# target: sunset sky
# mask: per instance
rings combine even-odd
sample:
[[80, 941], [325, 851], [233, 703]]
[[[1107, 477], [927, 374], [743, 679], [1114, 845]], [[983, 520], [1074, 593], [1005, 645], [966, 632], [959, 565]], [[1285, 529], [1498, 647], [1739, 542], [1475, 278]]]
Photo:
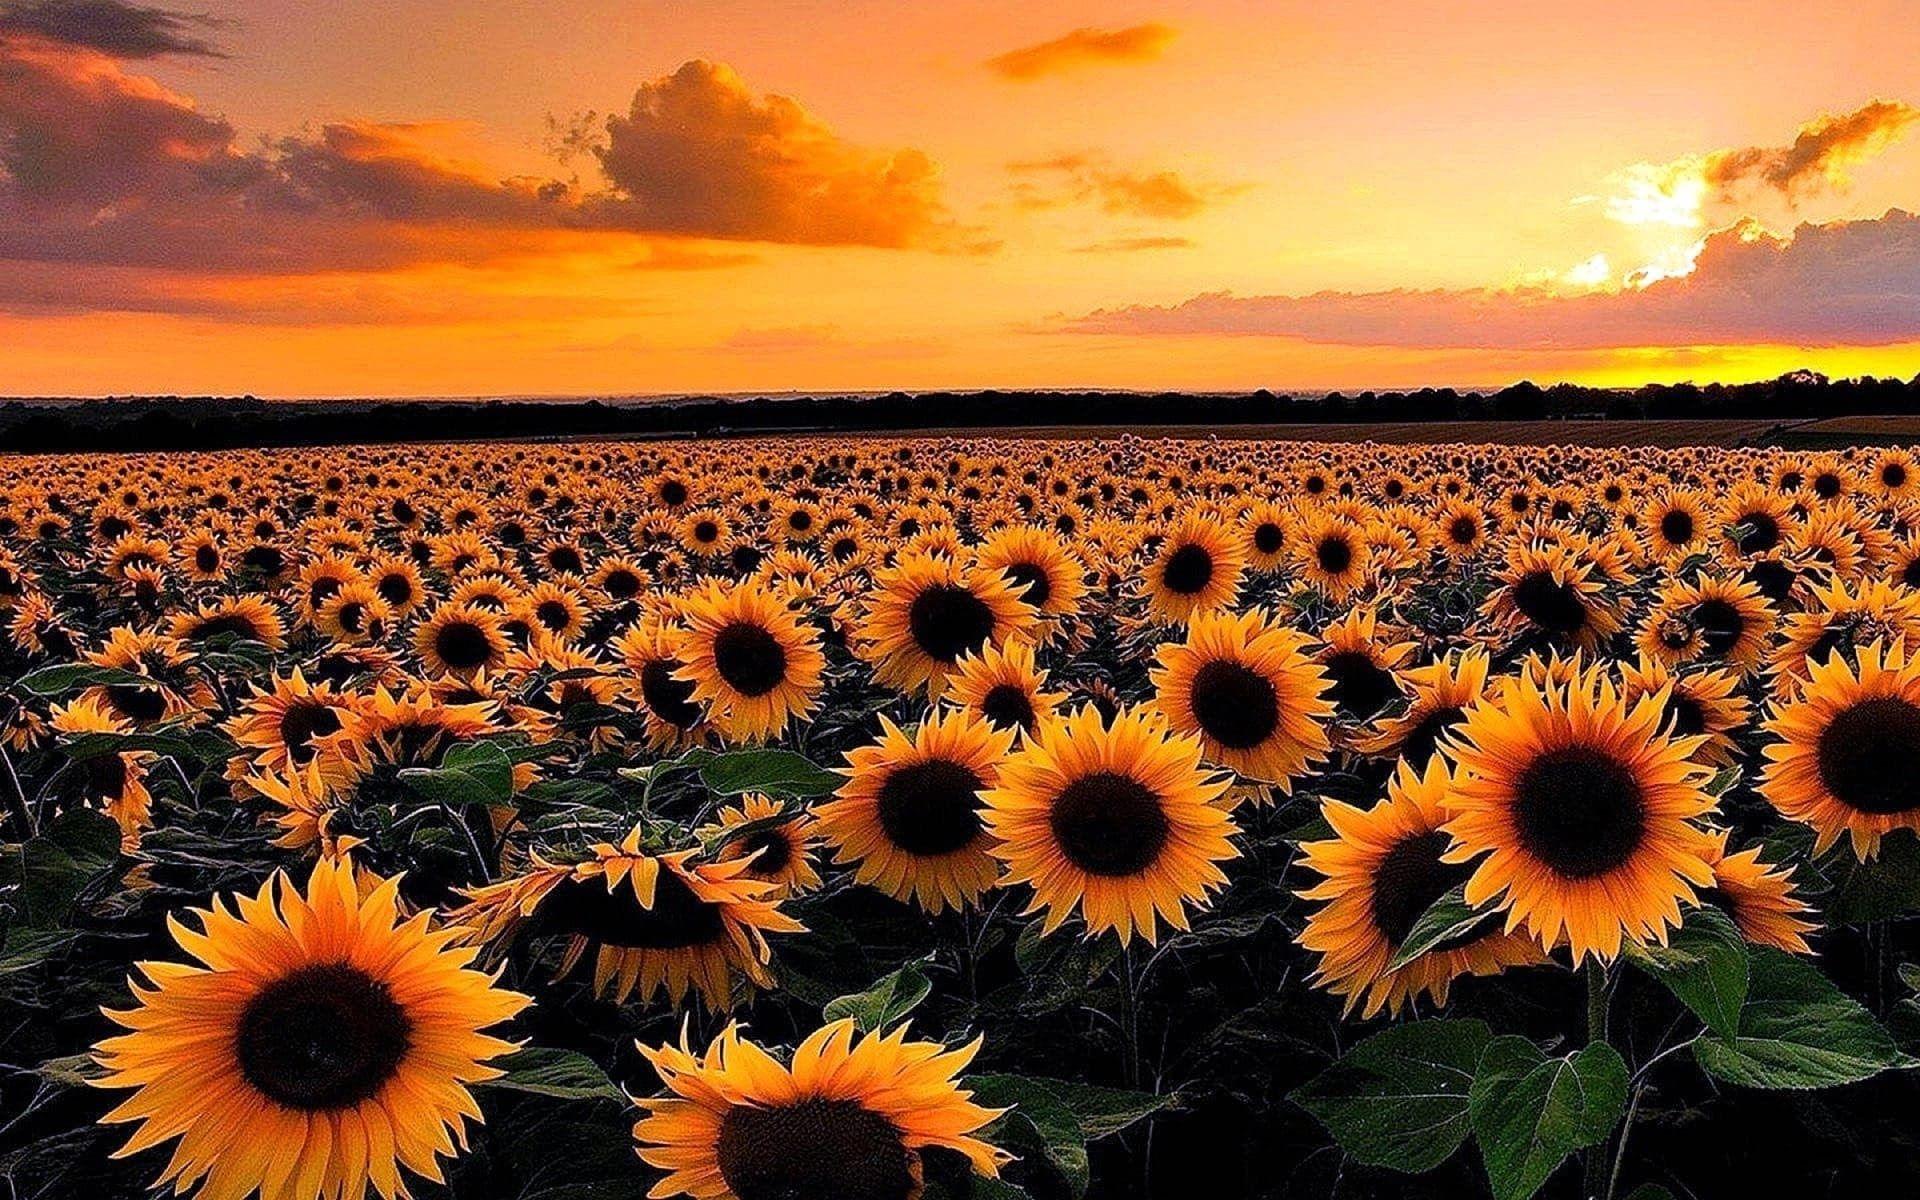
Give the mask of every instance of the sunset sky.
[[381, 0], [194, 0], [179, 12], [118, 0], [0, 0], [0, 395], [176, 393], [320, 396], [1094, 386], [1213, 389], [1747, 380], [1806, 365], [1835, 375], [1920, 373], [1920, 59], [1913, 0], [1872, 3], [1291, 3], [1215, 0], [1174, 4], [861, 0]]

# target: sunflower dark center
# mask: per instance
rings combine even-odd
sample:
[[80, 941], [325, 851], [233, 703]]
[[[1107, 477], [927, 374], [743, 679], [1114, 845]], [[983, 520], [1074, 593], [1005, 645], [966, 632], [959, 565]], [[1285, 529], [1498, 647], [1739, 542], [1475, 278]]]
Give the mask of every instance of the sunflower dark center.
[[719, 526], [711, 520], [703, 520], [696, 523], [693, 531], [695, 540], [704, 544], [716, 541], [719, 536]]
[[608, 595], [616, 599], [628, 599], [638, 594], [641, 585], [639, 577], [632, 571], [624, 568], [617, 568], [606, 575], [603, 586]]
[[1448, 527], [1449, 538], [1457, 545], [1470, 545], [1479, 534], [1479, 523], [1472, 517], [1463, 515], [1455, 518]]
[[[1388, 943], [1396, 947], [1403, 943], [1418, 921], [1434, 903], [1473, 874], [1472, 863], [1451, 864], [1440, 861], [1451, 840], [1444, 832], [1433, 831], [1402, 838], [1383, 856], [1373, 872], [1370, 899], [1371, 918], [1376, 929]], [[1485, 930], [1476, 928], [1432, 948], [1436, 951], [1455, 948], [1477, 939]]]
[[941, 584], [927, 588], [914, 598], [909, 608], [908, 623], [911, 636], [920, 649], [935, 660], [951, 664], [963, 653], [978, 650], [991, 636], [995, 627], [995, 617], [988, 605], [966, 588]]
[[1682, 737], [1699, 735], [1706, 731], [1706, 716], [1704, 708], [1695, 698], [1676, 692], [1671, 694], [1664, 708], [1663, 721], [1671, 725], [1672, 735]]
[[1881, 469], [1881, 482], [1888, 488], [1900, 488], [1906, 483], [1908, 476], [1907, 468], [1898, 463], [1888, 463]]
[[660, 497], [668, 506], [677, 507], [685, 503], [689, 497], [688, 489], [682, 482], [670, 480], [664, 483], [660, 490]]
[[665, 658], [649, 662], [641, 669], [640, 678], [642, 697], [650, 714], [676, 728], [689, 729], [701, 719], [701, 709], [690, 700], [695, 690], [695, 684], [673, 677], [679, 665]]
[[1847, 806], [1863, 813], [1884, 815], [1908, 812], [1920, 807], [1920, 707], [1898, 697], [1887, 696], [1860, 701], [1837, 715], [1818, 739], [1817, 752], [1818, 773], [1826, 789]]
[[733, 1106], [722, 1120], [714, 1148], [720, 1173], [728, 1189], [741, 1200], [906, 1200], [918, 1191], [913, 1170], [915, 1158], [892, 1123], [851, 1100], [813, 1100], [773, 1107]]
[[1167, 589], [1180, 595], [1193, 595], [1204, 590], [1214, 575], [1214, 560], [1206, 548], [1194, 543], [1187, 543], [1176, 549], [1167, 560], [1162, 573], [1162, 582]]
[[136, 724], [144, 724], [156, 721], [165, 715], [167, 708], [166, 697], [159, 688], [127, 684], [116, 684], [107, 686], [107, 698], [115, 711]]
[[231, 635], [256, 640], [260, 637], [259, 631], [249, 619], [238, 613], [227, 613], [210, 617], [199, 622], [187, 633], [187, 640], [197, 643], [226, 635]]
[[932, 760], [901, 767], [890, 772], [880, 789], [877, 804], [877, 816], [889, 840], [908, 853], [924, 856], [944, 855], [962, 849], [975, 839], [982, 828], [978, 792], [983, 783], [977, 774], [961, 764], [944, 760]]
[[756, 697], [770, 692], [785, 680], [788, 659], [785, 649], [772, 633], [760, 625], [744, 622], [733, 622], [722, 629], [715, 637], [713, 648], [716, 670], [730, 686], [745, 696]]
[[1691, 541], [1695, 534], [1695, 523], [1691, 514], [1683, 509], [1674, 509], [1667, 512], [1660, 518], [1659, 527], [1662, 538], [1667, 542], [1674, 545], [1683, 545]]
[[1264, 555], [1276, 554], [1283, 547], [1284, 533], [1280, 526], [1272, 522], [1263, 522], [1256, 527], [1253, 533], [1253, 543], [1257, 551]]
[[264, 987], [247, 1005], [240, 1016], [235, 1045], [242, 1074], [253, 1087], [280, 1105], [305, 1111], [325, 1111], [351, 1107], [374, 1096], [395, 1075], [411, 1047], [412, 1023], [384, 983], [345, 963], [304, 966]]
[[204, 545], [195, 550], [195, 562], [197, 569], [204, 573], [210, 573], [217, 569], [220, 563], [218, 550], [211, 546]]
[[1102, 772], [1075, 779], [1054, 799], [1050, 812], [1050, 827], [1066, 858], [1082, 870], [1095, 876], [1120, 877], [1138, 874], [1156, 862], [1172, 831], [1158, 795], [1140, 782], [1118, 773]]
[[244, 552], [241, 559], [244, 565], [264, 575], [277, 577], [285, 568], [285, 558], [281, 551], [274, 547], [262, 545], [257, 545]]
[[556, 600], [545, 600], [536, 607], [536, 616], [543, 626], [552, 631], [564, 630], [570, 623], [572, 616], [571, 611], [563, 602]]
[[337, 733], [343, 726], [336, 709], [321, 703], [303, 702], [290, 705], [285, 711], [279, 725], [281, 738], [294, 762], [303, 763], [310, 761], [314, 753], [312, 743], [314, 739]]
[[1411, 766], [1425, 768], [1438, 746], [1440, 739], [1464, 720], [1464, 711], [1458, 707], [1449, 706], [1432, 709], [1415, 725], [1403, 740], [1400, 752]]
[[405, 574], [393, 573], [382, 577], [376, 585], [376, 589], [382, 598], [392, 605], [403, 606], [413, 599], [414, 592], [411, 581]]
[[1519, 840], [1527, 852], [1563, 878], [1584, 879], [1602, 875], [1628, 861], [1641, 842], [1645, 829], [1646, 813], [1641, 788], [1629, 769], [1602, 751], [1587, 746], [1571, 746], [1541, 754], [1523, 772], [1517, 785], [1513, 811]]
[[1750, 554], [1770, 551], [1780, 542], [1780, 532], [1777, 520], [1768, 513], [1756, 511], [1742, 514], [1735, 523], [1743, 528], [1736, 546], [1741, 552]]
[[1331, 694], [1337, 709], [1342, 715], [1359, 720], [1370, 718], [1400, 693], [1392, 673], [1382, 668], [1368, 655], [1359, 651], [1343, 651], [1331, 655], [1322, 665], [1333, 682]]
[[1281, 717], [1277, 692], [1270, 680], [1244, 664], [1226, 660], [1212, 660], [1195, 672], [1188, 695], [1195, 720], [1206, 734], [1229, 749], [1244, 750], [1259, 745], [1276, 731]]
[[1045, 571], [1033, 563], [1014, 563], [1004, 570], [1017, 589], [1024, 589], [1023, 599], [1029, 604], [1037, 608], [1045, 606], [1051, 595], [1051, 582]]
[[1754, 584], [1767, 599], [1778, 602], [1787, 598], [1797, 577], [1795, 571], [1785, 563], [1774, 558], [1753, 564], [1744, 573], [1745, 579]]
[[1710, 657], [1724, 657], [1738, 644], [1745, 629], [1745, 619], [1737, 607], [1730, 601], [1716, 597], [1704, 601], [1694, 607], [1690, 616], [1703, 633], [1703, 647]]
[[109, 753], [98, 755], [82, 761], [80, 765], [84, 773], [86, 793], [89, 797], [101, 800], [118, 801], [123, 797], [127, 782], [127, 767], [121, 755]]
[[1838, 475], [1831, 472], [1823, 472], [1814, 478], [1812, 486], [1817, 495], [1824, 499], [1832, 499], [1840, 493], [1843, 487], [1843, 481]]
[[739, 840], [741, 855], [751, 861], [754, 873], [765, 876], [776, 875], [785, 870], [792, 860], [794, 847], [788, 836], [779, 829], [769, 829], [750, 834]]
[[494, 648], [485, 631], [476, 624], [466, 621], [450, 621], [441, 627], [434, 639], [435, 654], [450, 668], [460, 671], [472, 670], [485, 664], [492, 658]]
[[602, 944], [626, 948], [668, 950], [707, 946], [724, 936], [725, 926], [720, 906], [701, 900], [687, 883], [671, 870], [662, 869], [656, 879], [652, 907], [643, 907], [631, 887], [621, 884], [610, 890], [602, 878], [566, 878], [551, 891], [537, 913], [543, 928], [584, 936]]
[[1523, 576], [1513, 587], [1512, 596], [1516, 607], [1535, 625], [1552, 634], [1572, 634], [1584, 627], [1587, 621], [1587, 610], [1578, 590], [1570, 584], [1556, 580], [1550, 572], [1536, 571]]
[[980, 703], [982, 715], [998, 729], [1032, 729], [1037, 715], [1025, 690], [1014, 684], [1000, 684], [989, 690]]

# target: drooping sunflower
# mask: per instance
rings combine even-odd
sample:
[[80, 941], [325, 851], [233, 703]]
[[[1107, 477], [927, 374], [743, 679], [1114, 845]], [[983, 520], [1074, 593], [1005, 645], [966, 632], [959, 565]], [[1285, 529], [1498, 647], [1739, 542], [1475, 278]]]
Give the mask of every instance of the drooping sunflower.
[[1022, 590], [1003, 571], [979, 566], [944, 555], [906, 554], [894, 567], [878, 572], [858, 629], [864, 655], [874, 663], [875, 682], [904, 691], [922, 690], [935, 699], [942, 695], [960, 657], [1018, 636], [1031, 639], [1038, 623], [1037, 609], [1020, 598]]
[[778, 900], [818, 888], [822, 882], [814, 861], [821, 839], [814, 816], [785, 802], [755, 792], [719, 809], [716, 823], [700, 830], [704, 844], [720, 843], [715, 855], [718, 861], [747, 860], [746, 877], [775, 885], [766, 898]]
[[1301, 864], [1325, 878], [1299, 894], [1305, 899], [1327, 902], [1311, 915], [1299, 938], [1302, 947], [1320, 956], [1312, 981], [1345, 999], [1344, 1011], [1371, 1018], [1383, 1010], [1395, 1015], [1429, 994], [1437, 1006], [1445, 1006], [1454, 978], [1498, 974], [1509, 966], [1543, 962], [1539, 944], [1490, 920], [1391, 971], [1387, 967], [1424, 912], [1473, 873], [1472, 865], [1444, 860], [1452, 839], [1443, 831], [1445, 798], [1452, 782], [1445, 761], [1433, 756], [1421, 772], [1402, 762], [1391, 780], [1385, 798], [1366, 811], [1331, 799], [1320, 810], [1337, 837], [1301, 845]]
[[1334, 714], [1330, 679], [1308, 653], [1309, 639], [1258, 609], [1243, 614], [1201, 613], [1189, 620], [1184, 641], [1160, 645], [1152, 675], [1156, 704], [1176, 732], [1200, 736], [1205, 759], [1255, 781], [1273, 784], [1290, 795], [1293, 782], [1329, 753], [1327, 726]]
[[1000, 1114], [974, 1103], [956, 1079], [980, 1049], [980, 1039], [954, 1051], [934, 1042], [907, 1041], [907, 1026], [858, 1036], [851, 1019], [828, 1024], [804, 1039], [786, 1066], [730, 1026], [700, 1055], [683, 1039], [680, 1046], [640, 1047], [670, 1094], [637, 1102], [646, 1114], [632, 1128], [642, 1160], [668, 1174], [649, 1194], [659, 1197], [689, 1196], [699, 1200], [777, 1200], [806, 1197], [839, 1200], [918, 1200], [925, 1186], [921, 1151], [936, 1147], [963, 1154], [977, 1173], [994, 1178], [1010, 1156], [973, 1135]]
[[1040, 723], [1052, 718], [1067, 694], [1045, 690], [1047, 678], [1036, 662], [1034, 644], [1022, 638], [1011, 638], [999, 647], [987, 646], [978, 653], [961, 656], [949, 677], [944, 702], [979, 715], [996, 728], [1032, 732]]
[[1725, 910], [1747, 941], [1796, 954], [1811, 953], [1805, 935], [1818, 929], [1810, 906], [1795, 893], [1792, 868], [1772, 865], [1762, 860], [1759, 846], [1731, 853], [1727, 849], [1729, 834], [1724, 830], [1710, 830], [1707, 859], [1714, 873], [1714, 885], [1703, 894], [1702, 900]]
[[677, 632], [655, 617], [646, 617], [620, 636], [612, 646], [630, 676], [629, 693], [642, 718], [647, 743], [656, 750], [688, 746], [712, 739], [704, 708], [693, 700], [695, 685], [679, 676], [683, 665], [676, 656]]
[[[147, 767], [155, 756], [148, 750], [103, 752], [74, 762], [74, 778], [82, 800], [111, 816], [121, 831], [121, 847], [129, 852], [138, 848], [143, 833], [151, 824], [152, 796], [145, 783]], [[53, 708], [47, 725], [57, 733], [80, 735], [106, 733], [123, 734], [132, 732], [133, 727], [98, 700], [85, 694], [69, 704]]]
[[1377, 609], [1371, 605], [1356, 607], [1321, 633], [1322, 646], [1315, 657], [1333, 683], [1331, 694], [1338, 716], [1352, 722], [1366, 722], [1403, 694], [1397, 672], [1417, 649], [1411, 641], [1392, 642], [1393, 633], [1379, 625]]
[[882, 715], [880, 741], [849, 751], [842, 773], [849, 778], [832, 799], [813, 810], [822, 836], [835, 850], [837, 864], [856, 864], [854, 879], [932, 913], [975, 906], [999, 873], [983, 818], [981, 794], [996, 784], [999, 765], [1011, 748], [1017, 733], [998, 729], [964, 709], [948, 709], [930, 716], [910, 736]]
[[1856, 649], [1857, 669], [1841, 654], [1810, 665], [1799, 699], [1780, 705], [1763, 729], [1778, 740], [1764, 748], [1767, 765], [1758, 784], [1761, 794], [1784, 815], [1815, 830], [1815, 855], [1823, 853], [1845, 832], [1857, 858], [1875, 858], [1883, 835], [1898, 829], [1920, 830], [1920, 655], [1910, 655], [1903, 643], [1871, 642]]
[[469, 1087], [503, 1074], [488, 1063], [516, 1046], [482, 1031], [519, 1013], [530, 1001], [470, 966], [475, 951], [451, 945], [454, 933], [429, 929], [429, 912], [403, 920], [397, 906], [398, 880], [382, 880], [363, 896], [349, 861], [324, 859], [314, 869], [304, 893], [278, 873], [254, 894], [193, 911], [201, 928], [173, 921], [174, 939], [199, 965], [159, 962], [139, 964], [148, 984], [132, 983], [136, 1005], [106, 1015], [129, 1032], [106, 1038], [94, 1050], [102, 1087], [138, 1089], [102, 1120], [140, 1123], [121, 1155], [180, 1138], [156, 1185], [208, 1197], [307, 1200], [363, 1196], [369, 1187], [388, 1199], [406, 1194], [399, 1168], [437, 1182], [443, 1177], [437, 1161], [464, 1143], [467, 1123], [480, 1117]]
[[1229, 814], [1213, 803], [1226, 793], [1229, 779], [1204, 771], [1199, 738], [1172, 734], [1164, 715], [1144, 706], [1121, 710], [1108, 722], [1090, 705], [1043, 726], [1001, 765], [998, 785], [985, 793], [987, 829], [1000, 840], [992, 852], [1006, 864], [1005, 884], [1029, 884], [1034, 893], [1026, 912], [1047, 909], [1042, 931], [1050, 933], [1078, 911], [1090, 935], [1113, 929], [1124, 945], [1137, 933], [1151, 943], [1157, 940], [1159, 921], [1178, 929], [1188, 928], [1187, 905], [1202, 903], [1226, 881], [1219, 864], [1238, 855], [1231, 838], [1237, 831]]
[[1525, 676], [1502, 689], [1498, 700], [1476, 705], [1444, 749], [1459, 769], [1444, 803], [1450, 817], [1444, 829], [1456, 840], [1447, 862], [1477, 862], [1466, 886], [1466, 901], [1474, 906], [1497, 900], [1508, 931], [1522, 927], [1549, 949], [1567, 943], [1577, 963], [1591, 954], [1611, 962], [1624, 940], [1661, 942], [1681, 920], [1680, 906], [1714, 881], [1704, 853], [1705, 834], [1690, 822], [1712, 811], [1716, 800], [1703, 786], [1709, 770], [1690, 759], [1702, 739], [1664, 735], [1665, 696], [1657, 693], [1628, 706], [1600, 668], [1590, 668], [1565, 684], [1542, 687]]
[[749, 877], [746, 858], [719, 864], [691, 864], [692, 850], [657, 855], [644, 848], [638, 825], [619, 844], [595, 843], [589, 858], [574, 864], [553, 863], [536, 855], [530, 868], [520, 875], [468, 891], [468, 904], [446, 915], [449, 922], [465, 928], [468, 939], [497, 946], [524, 930], [568, 939], [554, 978], [566, 975], [594, 948], [593, 991], [623, 1003], [637, 991], [642, 1002], [661, 992], [676, 1006], [693, 990], [715, 1011], [730, 1008], [734, 972], [761, 989], [772, 987], [767, 932], [803, 932], [803, 926], [780, 911], [771, 898], [777, 885]]
[[769, 590], [750, 584], [727, 586], [715, 584], [688, 600], [685, 628], [674, 633], [671, 646], [682, 667], [675, 677], [694, 685], [691, 702], [702, 707], [715, 729], [732, 742], [758, 742], [779, 734], [793, 719], [805, 719], [817, 708], [825, 663], [817, 634], [802, 626], [797, 616]]
[[1155, 557], [1145, 571], [1145, 586], [1149, 609], [1154, 619], [1167, 624], [1182, 624], [1196, 613], [1223, 608], [1234, 601], [1245, 566], [1245, 554], [1240, 539], [1215, 516], [1204, 512], [1190, 512], [1174, 523], [1165, 533]]
[[168, 634], [192, 646], [199, 646], [217, 637], [228, 636], [260, 643], [275, 651], [284, 647], [284, 622], [271, 603], [261, 596], [246, 595], [202, 603], [195, 611], [176, 613], [169, 623]]

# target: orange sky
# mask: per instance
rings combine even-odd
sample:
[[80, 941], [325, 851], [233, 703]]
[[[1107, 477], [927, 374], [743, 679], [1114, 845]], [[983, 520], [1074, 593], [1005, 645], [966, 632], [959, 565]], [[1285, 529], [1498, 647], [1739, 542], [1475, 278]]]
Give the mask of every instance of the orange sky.
[[1651, 3], [1132, 4], [705, 0], [701, 3], [197, 0], [192, 20], [126, 0], [111, 26], [64, 0], [0, 0], [0, 394], [241, 393], [288, 396], [1039, 386], [1297, 388], [1758, 378], [1804, 364], [1834, 374], [1920, 374], [1920, 167], [1920, 29], [1909, 4]]

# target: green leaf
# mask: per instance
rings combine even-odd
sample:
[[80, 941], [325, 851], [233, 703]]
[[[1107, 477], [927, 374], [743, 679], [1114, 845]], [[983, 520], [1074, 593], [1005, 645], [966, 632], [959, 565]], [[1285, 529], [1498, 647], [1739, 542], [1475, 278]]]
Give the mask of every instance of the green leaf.
[[1629, 946], [1627, 958], [1662, 983], [1715, 1033], [1729, 1039], [1737, 1034], [1741, 1010], [1748, 993], [1750, 956], [1746, 942], [1732, 920], [1716, 908], [1703, 906], [1688, 913], [1681, 928], [1673, 933], [1668, 946]]
[[593, 1059], [575, 1051], [542, 1047], [524, 1047], [494, 1064], [508, 1073], [488, 1082], [484, 1086], [564, 1099], [607, 1099], [624, 1103], [624, 1095]]
[[823, 1019], [830, 1022], [851, 1017], [862, 1033], [887, 1029], [905, 1017], [930, 994], [931, 984], [918, 961], [907, 964], [878, 980], [866, 991], [838, 997], [824, 1006]]
[[1091, 1086], [1052, 1079], [1005, 1074], [983, 1074], [964, 1078], [963, 1085], [974, 1093], [973, 1101], [990, 1108], [1013, 1108], [990, 1127], [1016, 1143], [1031, 1147], [1065, 1179], [1073, 1196], [1084, 1196], [1090, 1179], [1086, 1143], [1116, 1133], [1172, 1103], [1173, 1097]]
[[1667, 1188], [1661, 1185], [1648, 1183], [1640, 1185], [1627, 1195], [1626, 1200], [1674, 1200], [1673, 1193]]
[[1527, 1038], [1509, 1035], [1494, 1039], [1486, 1047], [1477, 1066], [1471, 1093], [1472, 1124], [1496, 1200], [1528, 1200], [1573, 1151], [1602, 1143], [1624, 1115], [1629, 1070], [1618, 1052], [1605, 1043], [1592, 1043], [1572, 1055], [1549, 1059]]
[[499, 746], [483, 741], [457, 744], [446, 751], [439, 766], [430, 768], [407, 768], [399, 771], [399, 778], [417, 792], [431, 800], [454, 807], [476, 804], [494, 806], [510, 803], [513, 795], [513, 764], [506, 752]]
[[158, 682], [150, 676], [124, 669], [86, 664], [57, 664], [33, 670], [19, 678], [14, 686], [35, 697], [49, 698], [87, 687], [118, 685], [152, 687]]
[[699, 768], [702, 781], [710, 790], [722, 795], [762, 792], [795, 797], [812, 797], [831, 793], [845, 781], [842, 777], [817, 765], [804, 756], [790, 751], [773, 749], [737, 750], [714, 756]]
[[1694, 1044], [1693, 1053], [1704, 1069], [1724, 1082], [1765, 1089], [1813, 1089], [1864, 1080], [1902, 1061], [1891, 1034], [1862, 1006], [1840, 991], [1812, 964], [1771, 947], [1751, 947], [1751, 977], [1736, 1036], [1729, 1040], [1702, 1039]]
[[1481, 1053], [1493, 1036], [1486, 1023], [1476, 1020], [1422, 1020], [1390, 1028], [1359, 1042], [1341, 1059], [1292, 1094], [1292, 1099], [1321, 1122], [1348, 1155], [1360, 1163], [1414, 1173], [1433, 1169], [1449, 1158], [1470, 1133], [1469, 1095]]
[[1896, 830], [1882, 839], [1879, 855], [1871, 861], [1859, 862], [1846, 857], [1846, 865], [1837, 869], [1838, 878], [1827, 911], [1828, 920], [1835, 924], [1861, 923], [1920, 911], [1920, 839], [1908, 830]]
[[1444, 943], [1465, 938], [1492, 916], [1494, 910], [1491, 905], [1475, 908], [1467, 904], [1464, 897], [1465, 886], [1463, 882], [1433, 902], [1414, 924], [1387, 964], [1387, 970], [1395, 970]]
[[59, 814], [39, 835], [9, 847], [0, 859], [0, 885], [17, 885], [17, 893], [9, 898], [19, 926], [43, 929], [60, 925], [89, 884], [115, 866], [119, 857], [121, 833], [115, 821], [97, 810], [81, 808]]

